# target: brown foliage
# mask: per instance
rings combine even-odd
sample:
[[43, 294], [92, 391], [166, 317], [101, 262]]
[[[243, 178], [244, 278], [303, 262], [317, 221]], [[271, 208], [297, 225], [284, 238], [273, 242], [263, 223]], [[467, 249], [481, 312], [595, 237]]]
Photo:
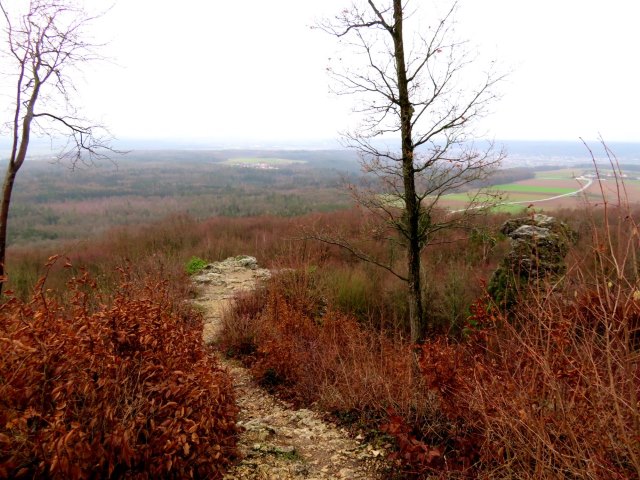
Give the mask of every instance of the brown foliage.
[[609, 304], [602, 296], [578, 295], [571, 302], [553, 295], [541, 295], [529, 305], [522, 305], [516, 319], [508, 318], [483, 301], [476, 303], [474, 311], [475, 329], [464, 342], [453, 344], [442, 338], [433, 339], [422, 347], [421, 368], [427, 385], [438, 394], [441, 410], [451, 421], [454, 458], [464, 454], [474, 475], [495, 478], [511, 478], [516, 472], [519, 478], [638, 478], [640, 473], [640, 443], [639, 430], [640, 356], [631, 333], [640, 305], [631, 292], [629, 296]]
[[397, 451], [390, 454], [390, 459], [395, 461], [398, 465], [402, 466], [402, 471], [407, 477], [414, 476], [427, 475], [441, 469], [446, 462], [439, 447], [433, 447], [424, 441], [417, 438], [416, 434], [406, 420], [390, 409], [388, 421], [381, 428], [382, 431], [387, 433], [393, 437], [396, 443]]
[[65, 305], [52, 300], [41, 279], [33, 299], [27, 304], [13, 297], [0, 308], [0, 340], [2, 347], [0, 358], [0, 478], [52, 477], [60, 478], [219, 478], [235, 454], [236, 410], [229, 378], [202, 347], [202, 321], [173, 297], [165, 282], [149, 279], [142, 283], [134, 282], [123, 271], [122, 280], [113, 300], [107, 305], [95, 294], [96, 284], [86, 273], [70, 281], [71, 302]]
[[466, 471], [469, 476], [486, 478], [640, 479], [640, 299], [638, 269], [638, 216], [624, 200], [624, 184], [617, 182], [618, 202], [615, 206], [605, 202], [601, 209], [587, 208], [581, 242], [574, 248], [565, 281], [532, 287], [509, 314], [502, 312], [485, 297], [473, 306], [466, 338], [457, 344], [443, 337], [433, 338], [422, 347], [421, 367], [425, 381], [438, 396], [441, 410], [451, 422], [450, 438], [454, 441], [454, 459], [467, 449], [473, 462]]
[[309, 273], [283, 272], [271, 281], [264, 292], [262, 302], [252, 302], [260, 309], [248, 308], [246, 299], [240, 301], [240, 307], [228, 315], [222, 337], [226, 349], [239, 351], [242, 344], [246, 350], [248, 338], [252, 343], [252, 354], [248, 360], [256, 377], [266, 385], [277, 389], [280, 394], [293, 401], [308, 405], [313, 403], [331, 412], [385, 417], [387, 408], [392, 408], [413, 421], [433, 413], [432, 395], [422, 388], [411, 345], [399, 339], [391, 339], [382, 334], [366, 329], [351, 316], [338, 312], [325, 305], [325, 300], [314, 286]]

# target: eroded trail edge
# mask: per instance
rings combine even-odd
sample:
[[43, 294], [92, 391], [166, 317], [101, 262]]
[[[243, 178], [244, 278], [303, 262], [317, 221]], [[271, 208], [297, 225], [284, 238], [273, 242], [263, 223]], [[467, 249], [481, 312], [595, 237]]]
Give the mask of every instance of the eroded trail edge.
[[[238, 444], [243, 459], [227, 473], [224, 479], [337, 479], [341, 478], [358, 479], [382, 479], [383, 452], [357, 439], [350, 438], [345, 430], [323, 420], [317, 413], [307, 409], [295, 409], [269, 394], [256, 383], [249, 371], [238, 362], [218, 353], [219, 362], [227, 368], [233, 380], [237, 403], [240, 409], [238, 425], [242, 428]], [[239, 256], [211, 264], [192, 279], [198, 286], [199, 296], [195, 303], [203, 309], [205, 317], [204, 340], [206, 344], [215, 344], [222, 328], [222, 316], [224, 311], [231, 307], [235, 293], [254, 289], [258, 282], [268, 279], [271, 275], [268, 270], [259, 268], [254, 257]]]

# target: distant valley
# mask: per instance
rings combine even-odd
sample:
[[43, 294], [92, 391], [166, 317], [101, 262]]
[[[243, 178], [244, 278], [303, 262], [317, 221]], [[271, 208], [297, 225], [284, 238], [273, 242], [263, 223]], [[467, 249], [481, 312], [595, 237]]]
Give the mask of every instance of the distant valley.
[[[95, 165], [70, 169], [68, 165], [52, 162], [50, 155], [39, 154], [30, 159], [18, 177], [9, 231], [10, 244], [26, 244], [85, 238], [114, 226], [153, 222], [172, 214], [186, 214], [198, 219], [216, 216], [243, 217], [261, 215], [292, 216], [347, 208], [352, 204], [344, 184], [358, 181], [362, 174], [356, 153], [349, 150], [283, 149], [235, 149], [158, 149], [134, 150]], [[574, 177], [594, 174], [588, 150], [578, 142], [505, 142], [507, 155], [501, 171], [493, 183], [505, 191], [504, 203], [520, 201], [518, 205], [504, 205], [501, 209], [514, 213], [525, 208], [528, 200], [543, 199], [559, 192], [566, 193], [580, 188]], [[640, 198], [640, 144], [611, 144], [611, 148], [616, 154], [626, 175], [631, 200]], [[534, 206], [544, 209], [578, 206], [581, 198], [568, 197]], [[445, 196], [443, 204], [459, 209], [469, 196], [467, 192]], [[611, 170], [601, 147], [597, 144], [593, 151], [602, 161], [604, 179]], [[599, 194], [594, 186], [585, 193]]]

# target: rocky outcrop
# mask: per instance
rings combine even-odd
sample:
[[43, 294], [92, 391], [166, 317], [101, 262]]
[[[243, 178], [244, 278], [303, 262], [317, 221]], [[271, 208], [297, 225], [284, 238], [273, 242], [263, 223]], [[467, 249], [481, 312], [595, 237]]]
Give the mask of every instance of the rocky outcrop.
[[511, 238], [511, 247], [509, 252], [490, 280], [488, 291], [497, 304], [508, 308], [512, 306], [518, 293], [525, 285], [532, 286], [538, 285], [542, 281], [560, 278], [566, 271], [565, 258], [571, 245], [576, 239], [576, 234], [564, 223], [551, 216], [536, 214], [532, 216], [514, 219], [504, 222], [501, 232]]
[[263, 278], [261, 279], [269, 278], [270, 275], [269, 270], [258, 268], [258, 264], [256, 258], [251, 256], [241, 255], [242, 256], [231, 257], [221, 261], [208, 264], [191, 279], [197, 284], [220, 284], [228, 281], [231, 277], [240, 272], [253, 272], [247, 277]]
[[228, 258], [222, 261], [209, 264], [203, 268], [200, 272], [192, 277], [192, 281], [200, 288], [202, 294], [196, 303], [205, 311], [205, 322], [203, 336], [205, 344], [209, 344], [214, 341], [222, 325], [221, 319], [225, 309], [230, 308], [230, 303], [237, 292], [249, 291], [255, 288], [258, 282], [269, 278], [271, 274], [269, 270], [258, 267], [256, 258], [249, 256], [239, 256]]

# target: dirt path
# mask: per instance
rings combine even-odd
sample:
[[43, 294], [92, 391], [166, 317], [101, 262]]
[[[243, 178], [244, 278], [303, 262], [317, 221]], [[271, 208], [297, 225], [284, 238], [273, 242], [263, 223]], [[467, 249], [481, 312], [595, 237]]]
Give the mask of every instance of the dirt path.
[[[219, 360], [228, 370], [233, 379], [237, 402], [240, 409], [238, 424], [244, 429], [239, 438], [239, 447], [244, 459], [224, 477], [228, 480], [241, 479], [383, 479], [382, 473], [384, 452], [348, 436], [346, 432], [323, 420], [315, 412], [305, 409], [295, 409], [270, 395], [256, 384], [248, 370], [238, 363], [219, 355]], [[206, 343], [214, 343], [222, 326], [221, 318], [224, 310], [230, 306], [235, 292], [253, 289], [257, 281], [270, 277], [269, 271], [257, 268], [254, 257], [237, 257], [210, 265], [200, 274], [194, 277], [194, 281], [199, 285], [200, 295], [196, 303], [205, 310], [204, 339]]]

